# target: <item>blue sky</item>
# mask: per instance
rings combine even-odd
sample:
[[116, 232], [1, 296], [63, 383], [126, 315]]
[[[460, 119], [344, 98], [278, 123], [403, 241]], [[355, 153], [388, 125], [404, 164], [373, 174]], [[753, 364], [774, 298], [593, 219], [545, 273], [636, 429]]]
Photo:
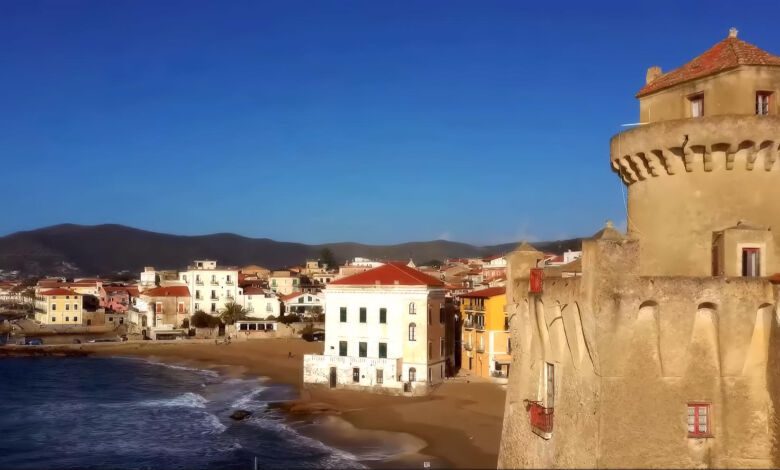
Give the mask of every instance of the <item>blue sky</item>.
[[684, 63], [726, 36], [729, 26], [739, 27], [741, 38], [779, 54], [778, 1], [529, 2], [511, 1], [246, 1], [158, 0], [66, 1], [3, 0], [0, 4], [0, 168], [4, 176], [0, 196], [5, 202], [0, 234], [59, 223], [119, 223], [157, 231], [185, 234], [223, 232], [309, 243], [341, 241], [389, 243], [440, 238], [483, 244], [590, 235], [608, 219], [625, 220], [621, 183], [609, 168], [608, 139], [625, 124], [638, 121], [638, 106], [633, 96], [642, 85], [647, 67], [656, 64], [668, 70]]

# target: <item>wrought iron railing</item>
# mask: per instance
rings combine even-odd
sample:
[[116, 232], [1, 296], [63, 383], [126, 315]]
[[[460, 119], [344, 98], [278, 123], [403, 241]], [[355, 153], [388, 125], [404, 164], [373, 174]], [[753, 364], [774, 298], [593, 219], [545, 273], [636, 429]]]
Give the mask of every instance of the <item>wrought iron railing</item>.
[[532, 401], [528, 403], [528, 411], [529, 411], [531, 426], [544, 433], [551, 433], [553, 429], [553, 423], [554, 409], [542, 406], [541, 402]]

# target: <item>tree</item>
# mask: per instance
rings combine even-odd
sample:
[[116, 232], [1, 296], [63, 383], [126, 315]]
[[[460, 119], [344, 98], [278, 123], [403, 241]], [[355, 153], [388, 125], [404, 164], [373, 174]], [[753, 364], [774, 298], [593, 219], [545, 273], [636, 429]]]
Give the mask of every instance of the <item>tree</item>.
[[220, 317], [225, 324], [234, 324], [235, 322], [246, 318], [247, 311], [244, 307], [234, 302], [231, 302], [226, 304], [220, 315]]
[[434, 267], [438, 268], [442, 266], [442, 261], [436, 259], [432, 259], [422, 264], [421, 266], [427, 266]]
[[325, 247], [321, 250], [320, 255], [320, 263], [324, 265], [329, 269], [335, 269], [338, 267], [338, 263], [335, 258], [334, 254], [330, 248]]
[[205, 312], [201, 310], [197, 310], [192, 316], [190, 320], [191, 325], [196, 328], [211, 328], [215, 327], [220, 323], [220, 319]]

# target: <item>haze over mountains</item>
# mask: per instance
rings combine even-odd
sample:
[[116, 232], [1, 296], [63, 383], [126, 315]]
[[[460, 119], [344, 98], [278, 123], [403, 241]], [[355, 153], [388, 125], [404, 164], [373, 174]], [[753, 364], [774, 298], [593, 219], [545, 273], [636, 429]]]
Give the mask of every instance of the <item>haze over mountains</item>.
[[[380, 259], [414, 259], [417, 263], [455, 257], [475, 257], [506, 253], [514, 248], [518, 243], [481, 246], [442, 240], [385, 245], [371, 245], [349, 242], [312, 245], [279, 241], [263, 238], [250, 238], [230, 233], [223, 233], [195, 236], [176, 235], [152, 232], [115, 224], [89, 226], [70, 224], [62, 224], [29, 231], [17, 232], [0, 238], [0, 270], [20, 270], [23, 275], [106, 275], [123, 271], [140, 272], [144, 266], [154, 266], [160, 269], [176, 269], [184, 267], [194, 259], [216, 259], [220, 264], [240, 266], [255, 264], [275, 268], [300, 264], [307, 259], [317, 259], [322, 248], [329, 247], [340, 262], [359, 256]], [[568, 249], [580, 250], [581, 238], [557, 241], [533, 243], [537, 248], [544, 251], [562, 252]]]

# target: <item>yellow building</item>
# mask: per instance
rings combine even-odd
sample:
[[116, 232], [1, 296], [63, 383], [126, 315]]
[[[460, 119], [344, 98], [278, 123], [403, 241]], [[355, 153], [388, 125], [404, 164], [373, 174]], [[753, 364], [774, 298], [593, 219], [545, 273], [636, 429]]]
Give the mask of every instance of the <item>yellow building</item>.
[[462, 335], [462, 355], [461, 368], [469, 371], [475, 375], [503, 382], [508, 378], [511, 359], [511, 340], [508, 330], [508, 321], [505, 309], [506, 303], [505, 287], [493, 287], [461, 295], [461, 316], [463, 320]]
[[36, 299], [35, 317], [40, 323], [50, 325], [82, 325], [83, 319], [82, 295], [76, 292], [67, 289], [59, 288], [55, 288], [40, 292]]

